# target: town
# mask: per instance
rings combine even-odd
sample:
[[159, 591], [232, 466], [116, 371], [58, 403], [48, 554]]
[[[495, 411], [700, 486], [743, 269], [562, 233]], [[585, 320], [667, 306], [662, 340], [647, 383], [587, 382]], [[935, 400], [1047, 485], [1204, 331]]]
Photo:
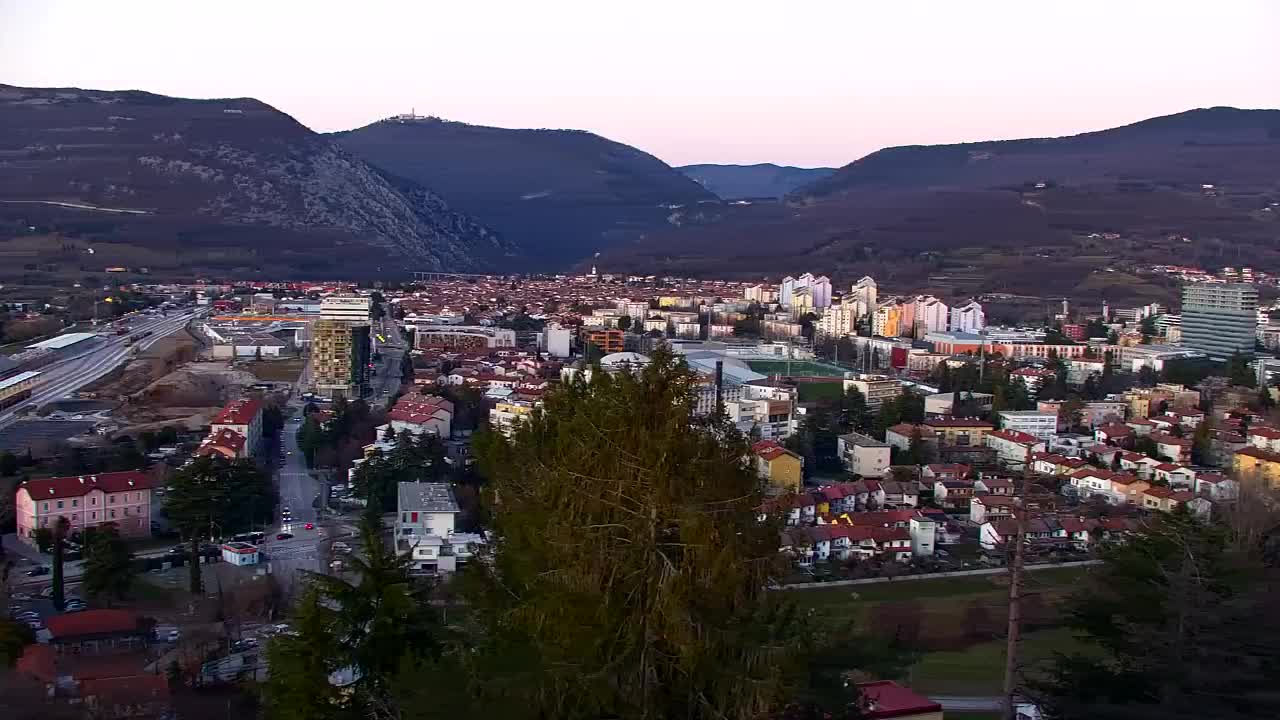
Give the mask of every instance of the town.
[[[1239, 514], [1280, 484], [1280, 412], [1275, 411], [1280, 362], [1264, 354], [1277, 333], [1250, 283], [1187, 282], [1179, 315], [1160, 307], [1076, 309], [1063, 301], [1045, 324], [995, 325], [980, 299], [884, 293], [870, 276], [837, 289], [829, 278], [806, 273], [763, 283], [608, 275], [593, 270], [579, 276], [428, 276], [411, 283], [214, 283], [107, 286], [103, 291], [138, 305], [31, 343], [0, 361], [0, 461], [12, 525], [6, 538], [9, 612], [35, 634], [16, 662], [19, 673], [39, 683], [75, 679], [81, 696], [121, 707], [167, 708], [173, 690], [269, 677], [268, 641], [297, 632], [284, 619], [312, 573], [350, 579], [372, 552], [400, 555], [410, 575], [444, 586], [494, 542], [481, 502], [485, 484], [472, 445], [488, 433], [514, 438], [556, 390], [604, 376], [639, 375], [658, 353], [669, 353], [695, 377], [689, 423], [719, 418], [748, 440], [743, 461], [763, 486], [758, 522], [780, 522], [777, 551], [791, 566], [777, 581], [803, 598], [849, 584], [866, 589], [905, 578], [993, 577], [1018, 569], [1043, 578], [1089, 568], [1105, 548], [1128, 542], [1154, 514], [1183, 513], [1206, 520]], [[932, 701], [890, 682], [884, 696], [931, 711]], [[111, 656], [113, 687], [102, 687], [87, 656]], [[389, 533], [368, 533], [358, 520], [372, 507]], [[37, 322], [42, 313], [11, 305], [9, 323]], [[888, 622], [919, 635], [919, 617]]]

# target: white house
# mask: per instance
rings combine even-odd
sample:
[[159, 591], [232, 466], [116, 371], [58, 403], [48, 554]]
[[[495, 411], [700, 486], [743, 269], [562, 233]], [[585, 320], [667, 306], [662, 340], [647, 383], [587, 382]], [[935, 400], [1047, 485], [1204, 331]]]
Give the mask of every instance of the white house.
[[891, 449], [888, 444], [859, 433], [849, 433], [838, 437], [838, 454], [848, 472], [864, 477], [875, 478], [883, 477], [889, 470]]

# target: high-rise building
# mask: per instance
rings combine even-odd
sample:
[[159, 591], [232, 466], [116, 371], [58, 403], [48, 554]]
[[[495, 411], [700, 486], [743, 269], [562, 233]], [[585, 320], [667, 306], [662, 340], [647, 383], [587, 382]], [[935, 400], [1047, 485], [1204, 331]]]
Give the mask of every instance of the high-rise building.
[[878, 299], [876, 282], [870, 276], [865, 276], [852, 286], [850, 295], [845, 298], [845, 303], [854, 305], [855, 317], [860, 318], [870, 315], [876, 311]]
[[311, 351], [312, 385], [317, 393], [358, 398], [367, 375], [370, 356], [370, 326], [368, 322], [361, 323], [342, 320], [322, 319], [313, 322]]
[[[977, 333], [985, 328], [985, 314], [981, 304], [974, 299], [951, 309], [950, 324], [950, 330], [960, 332]], [[1067, 301], [1064, 300], [1064, 316], [1066, 315]]]
[[336, 320], [369, 323], [371, 316], [372, 300], [368, 297], [346, 296], [333, 296], [322, 299], [320, 318], [324, 320]]
[[1181, 321], [1183, 347], [1203, 352], [1213, 360], [1226, 360], [1236, 351], [1247, 357], [1254, 355], [1256, 316], [1258, 292], [1255, 286], [1244, 284], [1225, 284], [1195, 283], [1183, 287]]

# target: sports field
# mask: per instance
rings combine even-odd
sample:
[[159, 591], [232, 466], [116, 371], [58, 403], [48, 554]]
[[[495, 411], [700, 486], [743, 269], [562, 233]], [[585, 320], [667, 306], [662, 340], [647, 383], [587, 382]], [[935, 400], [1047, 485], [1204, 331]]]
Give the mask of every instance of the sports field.
[[788, 365], [790, 365], [789, 375], [794, 376], [808, 376], [843, 377], [846, 370], [837, 366], [811, 361], [793, 361], [789, 363], [785, 361], [757, 361], [753, 360], [746, 363], [754, 371], [768, 376], [788, 374]]

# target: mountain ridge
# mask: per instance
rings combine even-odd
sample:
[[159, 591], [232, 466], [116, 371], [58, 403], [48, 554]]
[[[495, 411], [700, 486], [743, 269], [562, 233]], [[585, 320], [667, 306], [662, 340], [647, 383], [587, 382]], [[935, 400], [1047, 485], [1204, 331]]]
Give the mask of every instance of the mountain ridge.
[[290, 116], [255, 98], [195, 99], [171, 97], [137, 90], [111, 91], [75, 88], [26, 88], [0, 84], [0, 190], [0, 199], [11, 201], [64, 202], [106, 207], [134, 207], [148, 212], [106, 221], [63, 207], [0, 206], [0, 218], [11, 224], [22, 218], [55, 232], [84, 233], [87, 226], [98, 226], [88, 235], [104, 242], [126, 238], [152, 252], [151, 259], [175, 253], [194, 265], [206, 260], [216, 267], [220, 256], [236, 255], [231, 264], [351, 268], [355, 256], [372, 262], [366, 268], [444, 269], [482, 269], [514, 250], [500, 235], [453, 209], [435, 193], [369, 165]]
[[[842, 281], [870, 274], [901, 286], [969, 294], [981, 292], [1097, 297], [1097, 288], [1121, 277], [1114, 269], [1169, 262], [1169, 258], [1206, 267], [1247, 265], [1280, 272], [1280, 111], [1212, 108], [1152, 118], [1116, 128], [1064, 137], [886, 148], [857, 159], [826, 178], [794, 190], [783, 202], [724, 207], [715, 219], [652, 235], [603, 256], [599, 266], [617, 271], [751, 277], [816, 268]], [[1113, 297], [1134, 293], [1131, 287], [1119, 287]]]
[[585, 130], [517, 129], [475, 125], [429, 117], [400, 116], [331, 135], [339, 145], [373, 165], [433, 189], [457, 207], [506, 235], [525, 250], [522, 261], [538, 269], [557, 269], [649, 231], [671, 226], [673, 212], [684, 206], [719, 202], [715, 195], [649, 153]]
[[676, 170], [692, 178], [722, 199], [729, 200], [768, 198], [782, 198], [798, 188], [826, 177], [835, 172], [835, 168], [806, 168], [765, 163], [744, 165], [738, 164], [707, 164], [680, 165]]

